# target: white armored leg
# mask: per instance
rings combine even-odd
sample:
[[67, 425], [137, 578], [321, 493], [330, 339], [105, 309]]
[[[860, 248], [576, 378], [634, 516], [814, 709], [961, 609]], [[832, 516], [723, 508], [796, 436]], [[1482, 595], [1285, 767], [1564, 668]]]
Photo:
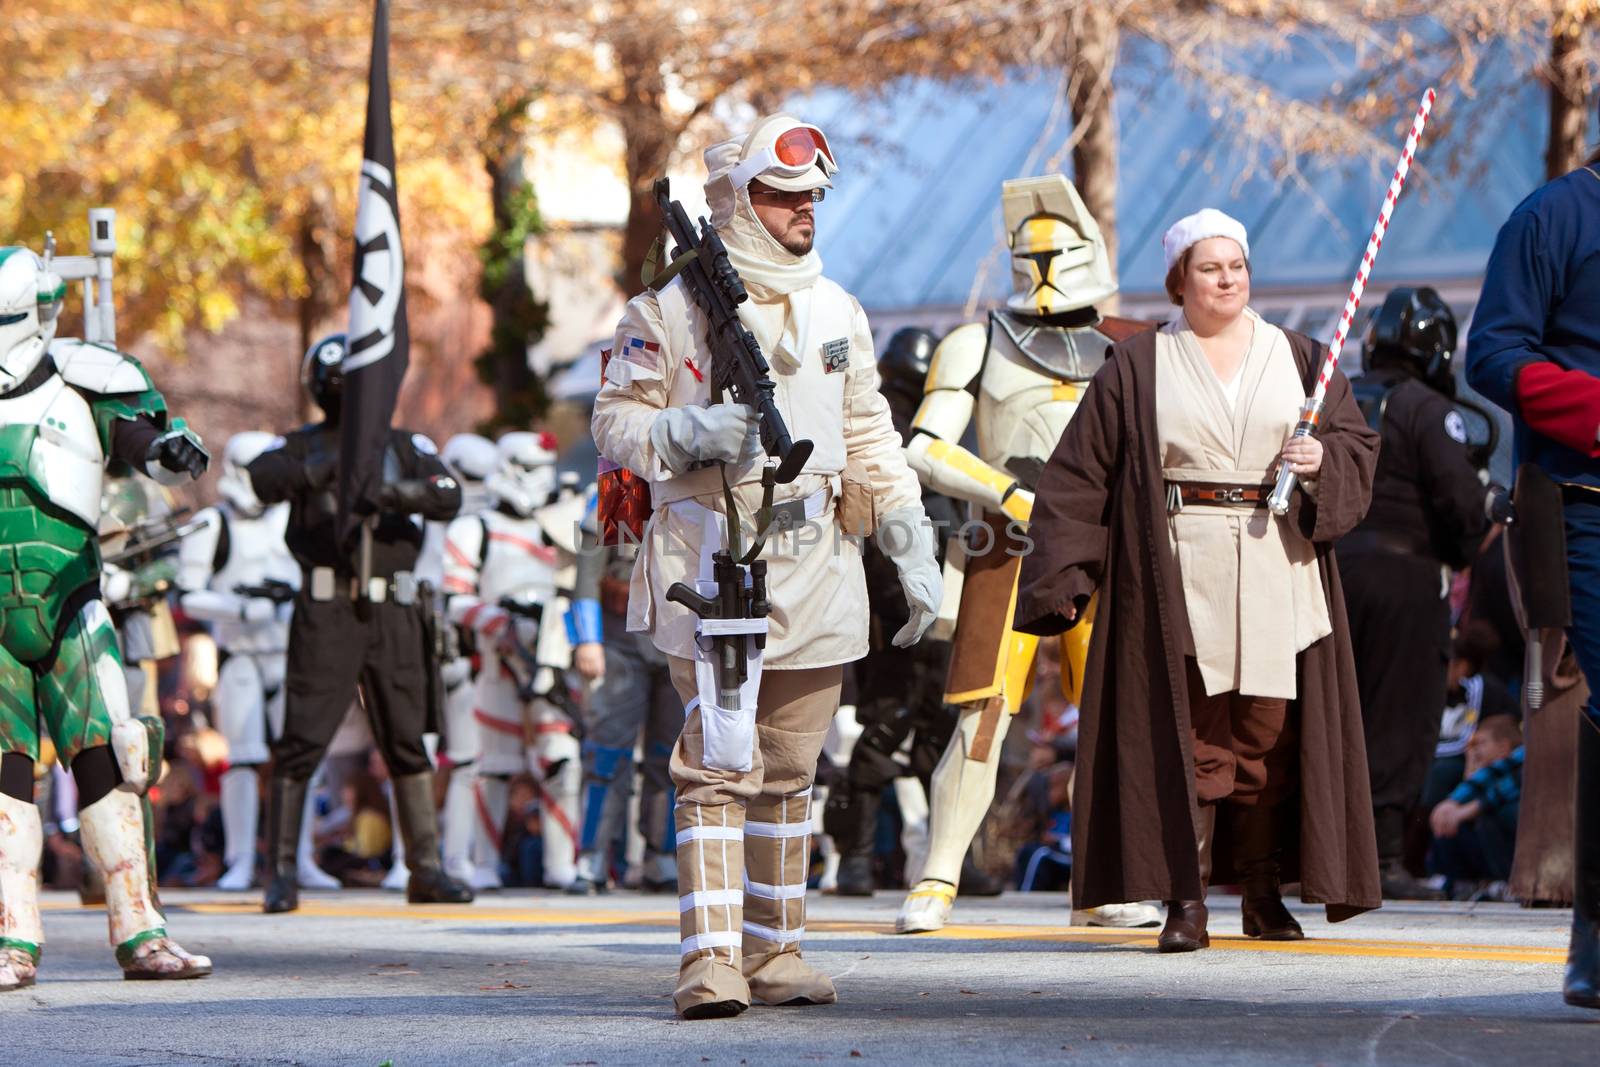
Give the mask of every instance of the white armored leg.
[[[269, 760], [267, 698], [268, 672], [249, 654], [230, 655], [222, 665], [213, 698], [217, 728], [228, 744], [230, 768], [221, 779], [220, 802], [225, 841], [224, 858], [226, 869], [216, 884], [220, 890], [247, 891], [254, 882], [260, 811], [258, 766]], [[282, 704], [281, 677], [274, 701]]]
[[444, 758], [451, 766], [440, 823], [444, 870], [449, 876], [471, 883], [473, 871], [473, 846], [477, 822], [476, 785], [481, 744], [474, 714], [475, 688], [470, 678], [470, 664], [463, 658], [444, 665], [440, 670], [446, 681]]
[[296, 859], [297, 882], [300, 888], [322, 890], [336, 890], [344, 888], [339, 880], [322, 869], [316, 861], [314, 834], [316, 819], [316, 799], [318, 791], [315, 787], [320, 778], [321, 768], [312, 780], [313, 787], [307, 789], [302, 812]]
[[932, 777], [929, 846], [921, 877], [911, 888], [896, 920], [896, 932], [909, 933], [942, 929], [950, 914], [959, 881], [962, 862], [993, 801], [1001, 747], [1011, 719], [1010, 711], [997, 700], [963, 710], [959, 725]]
[[254, 766], [234, 766], [222, 775], [220, 786], [220, 802], [225, 844], [224, 858], [226, 869], [216, 884], [216, 888], [228, 891], [247, 891], [254, 881], [256, 860], [256, 845], [259, 826], [259, 776]]
[[919, 779], [908, 775], [895, 779], [893, 785], [902, 823], [900, 838], [902, 850], [905, 854], [905, 876], [909, 884], [914, 884], [921, 879], [926, 860], [929, 843], [928, 817], [929, 809], [927, 793]]
[[393, 891], [405, 891], [410, 879], [410, 872], [407, 864], [403, 836], [400, 831], [401, 823], [394, 790], [392, 784], [388, 792], [389, 808], [391, 817], [393, 862], [390, 869], [381, 883], [381, 888]]
[[44, 937], [38, 904], [39, 886], [39, 866], [42, 850], [42, 829], [39, 809], [34, 805], [0, 792], [0, 992], [32, 985]]
[[211, 961], [205, 956], [190, 956], [168, 936], [155, 894], [152, 856], [146, 846], [147, 801], [131, 792], [115, 789], [79, 813], [84, 852], [104, 877], [110, 937], [126, 979], [177, 979], [202, 977], [211, 973]]
[[552, 730], [540, 734], [531, 762], [537, 773], [541, 791], [541, 826], [544, 870], [544, 883], [547, 887], [566, 888], [577, 878], [578, 830], [583, 776], [580, 745], [570, 732]]
[[499, 775], [480, 774], [476, 786], [476, 805], [477, 823], [473, 846], [474, 861], [471, 884], [474, 889], [500, 889], [503, 885], [500, 870], [502, 836], [507, 814], [509, 784], [507, 778]]

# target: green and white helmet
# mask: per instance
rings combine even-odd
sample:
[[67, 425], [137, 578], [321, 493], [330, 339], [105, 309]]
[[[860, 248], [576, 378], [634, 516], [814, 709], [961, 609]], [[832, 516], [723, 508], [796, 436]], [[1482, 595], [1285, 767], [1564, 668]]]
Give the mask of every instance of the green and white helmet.
[[0, 391], [6, 391], [18, 385], [38, 366], [55, 334], [58, 316], [66, 291], [63, 280], [48, 269], [40, 257], [26, 247], [0, 247]]

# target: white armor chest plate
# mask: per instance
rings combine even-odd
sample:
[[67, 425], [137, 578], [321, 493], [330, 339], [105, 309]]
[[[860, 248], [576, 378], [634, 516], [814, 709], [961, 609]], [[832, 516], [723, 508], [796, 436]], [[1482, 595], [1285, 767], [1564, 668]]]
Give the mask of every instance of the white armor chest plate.
[[50, 501], [83, 521], [91, 530], [98, 527], [105, 460], [90, 405], [58, 376], [26, 394], [0, 401], [0, 426], [37, 428], [27, 463], [30, 480], [44, 491]]
[[228, 528], [229, 548], [224, 566], [213, 574], [210, 585], [213, 590], [232, 592], [239, 585], [261, 585], [269, 578], [299, 586], [300, 570], [285, 542], [290, 505], [283, 503], [269, 507], [258, 517], [245, 516], [225, 506], [218, 509], [224, 512]]
[[536, 519], [510, 516], [498, 511], [482, 512], [486, 535], [478, 583], [479, 597], [491, 603], [508, 596], [531, 602], [546, 602], [555, 596], [558, 559], [554, 548], [546, 544], [542, 527]]
[[[207, 585], [217, 592], [236, 593], [238, 586], [260, 586], [270, 579], [287, 582], [298, 588], [301, 577], [300, 570], [285, 542], [290, 504], [283, 503], [269, 507], [258, 517], [243, 516], [224, 503], [215, 508], [227, 525], [228, 549], [222, 568], [213, 571]], [[250, 623], [239, 620], [220, 620], [213, 623], [213, 637], [221, 648], [233, 653], [278, 653], [286, 650], [288, 643], [288, 622], [281, 616], [268, 622]]]
[[1004, 471], [1012, 458], [1047, 460], [1078, 405], [1089, 378], [1103, 363], [1111, 343], [1094, 328], [1064, 330], [1045, 327], [1020, 328], [997, 314], [992, 321], [980, 384], [975, 417], [979, 454], [984, 461]]

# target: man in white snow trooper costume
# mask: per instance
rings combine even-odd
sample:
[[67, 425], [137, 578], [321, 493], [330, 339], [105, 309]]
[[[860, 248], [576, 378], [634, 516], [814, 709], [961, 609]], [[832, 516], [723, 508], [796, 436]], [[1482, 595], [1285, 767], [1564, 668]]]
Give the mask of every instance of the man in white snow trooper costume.
[[761, 119], [748, 135], [713, 146], [705, 153], [710, 216], [750, 297], [737, 311], [771, 365], [775, 401], [794, 439], [814, 444], [796, 479], [775, 487], [771, 504], [789, 517], [795, 534], [772, 539], [762, 552], [770, 607], [764, 651], [754, 659], [742, 712], [721, 712], [711, 657], [696, 614], [666, 596], [673, 583], [697, 581], [726, 546], [729, 494], [743, 517], [757, 514], [766, 462], [750, 407], [713, 401], [707, 326], [681, 275], [631, 300], [617, 331], [591, 425], [601, 453], [649, 483], [654, 509], [633, 571], [628, 624], [668, 655], [674, 685], [690, 711], [670, 761], [675, 788], [681, 951], [675, 1007], [687, 1019], [735, 1016], [751, 1004], [827, 1004], [837, 1000], [833, 982], [802, 960], [811, 791], [819, 753], [839, 703], [843, 666], [867, 652], [868, 606], [857, 533], [872, 534], [897, 566], [911, 615], [895, 643], [917, 641], [936, 615], [942, 583], [916, 477], [908, 467], [876, 374], [870, 325], [857, 300], [823, 276], [813, 243], [818, 205], [838, 168], [823, 131], [788, 115]]

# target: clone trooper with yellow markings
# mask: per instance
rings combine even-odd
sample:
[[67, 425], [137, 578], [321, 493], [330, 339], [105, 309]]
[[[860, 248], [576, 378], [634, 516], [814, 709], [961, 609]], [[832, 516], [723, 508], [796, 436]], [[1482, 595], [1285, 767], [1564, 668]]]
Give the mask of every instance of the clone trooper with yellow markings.
[[[1118, 292], [1113, 267], [1097, 224], [1065, 177], [1052, 175], [1004, 182], [1002, 204], [1012, 261], [1015, 293], [983, 323], [970, 323], [953, 330], [936, 349], [906, 450], [909, 463], [929, 489], [967, 503], [972, 519], [964, 548], [964, 573], [945, 700], [961, 709], [959, 726], [932, 777], [929, 850], [920, 881], [912, 887], [896, 920], [900, 933], [938, 930], [950, 915], [965, 855], [993, 799], [1002, 740], [1027, 694], [1038, 639], [1011, 631], [1017, 579], [1033, 502], [1034, 481], [1074, 413], [1085, 388], [1113, 344], [1146, 328], [1144, 323], [1102, 316], [1095, 305]], [[1068, 699], [1077, 700], [1088, 643], [1088, 626], [1077, 626], [1062, 638], [1062, 684]], [[1103, 925], [1160, 925], [1154, 908], [1123, 905], [1096, 910], [1082, 918]], [[977, 455], [958, 444], [975, 419]]]
[[539, 790], [545, 885], [564, 889], [576, 876], [578, 810], [582, 777], [581, 751], [565, 704], [565, 669], [570, 660], [560, 583], [564, 571], [575, 566], [575, 556], [561, 540], [564, 515], [550, 512], [557, 485], [555, 439], [548, 434], [512, 432], [498, 441], [499, 466], [486, 482], [495, 506], [451, 521], [446, 536], [443, 581], [449, 622], [471, 631], [482, 658], [475, 688], [474, 718], [478, 727], [477, 802], [481, 823], [475, 851], [474, 888], [497, 888], [500, 839], [506, 819], [510, 777], [531, 770]]

